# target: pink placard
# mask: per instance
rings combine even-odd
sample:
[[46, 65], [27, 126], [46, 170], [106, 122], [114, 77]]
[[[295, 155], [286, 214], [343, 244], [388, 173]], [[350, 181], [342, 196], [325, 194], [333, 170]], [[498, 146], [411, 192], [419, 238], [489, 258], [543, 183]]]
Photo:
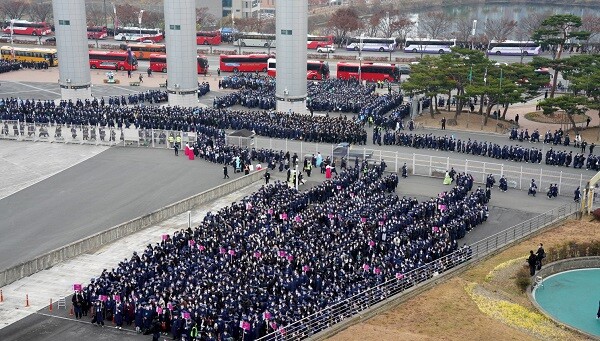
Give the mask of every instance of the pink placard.
[[366, 217], [361, 217], [361, 222], [363, 222], [363, 223], [367, 221]]
[[382, 220], [380, 220], [379, 223], [380, 226], [383, 226], [384, 225], [384, 221]]
[[188, 245], [191, 247], [193, 247], [195, 245], [195, 241], [192, 239], [188, 241]]
[[328, 213], [328, 218], [331, 219], [335, 216], [331, 213]]
[[108, 299], [109, 298], [105, 295], [99, 295], [99, 300], [103, 302], [106, 302]]
[[337, 185], [337, 189], [340, 190], [341, 190], [342, 186], [341, 188], [341, 185]]
[[118, 295], [113, 295], [113, 298], [115, 302], [119, 302], [121, 301], [121, 297]]
[[402, 273], [396, 273], [396, 277], [397, 279], [401, 279], [405, 277], [404, 276]]
[[297, 222], [301, 222], [302, 220], [301, 216], [297, 215], [295, 218], [296, 223]]
[[377, 275], [379, 275], [381, 273], [381, 269], [376, 267], [373, 272]]
[[278, 330], [281, 335], [285, 335], [286, 334], [286, 330], [282, 327], [281, 326]]
[[226, 253], [226, 249], [222, 247], [219, 249], [220, 254], [225, 254]]
[[255, 251], [254, 253], [254, 257], [258, 259], [261, 258], [261, 252], [259, 251]]
[[290, 262], [294, 260], [294, 256], [290, 254], [289, 254], [286, 256], [288, 261], [290, 261]]
[[372, 240], [371, 239], [368, 243], [369, 246], [371, 247], [375, 246], [375, 242]]
[[308, 272], [310, 269], [311, 268], [307, 265], [304, 265], [302, 268], [303, 272]]
[[268, 209], [268, 214], [272, 215], [273, 213], [273, 209]]
[[167, 303], [167, 309], [171, 310], [172, 311], [173, 310], [173, 306], [172, 303]]
[[156, 310], [158, 314], [162, 314], [163, 310], [163, 308], [161, 307], [157, 307]]
[[282, 220], [287, 220], [288, 218], [288, 217], [287, 213], [283, 213], [282, 216]]
[[82, 291], [82, 284], [73, 284], [73, 290], [76, 291]]
[[228, 253], [230, 256], [234, 256], [235, 254], [235, 250], [229, 250]]
[[184, 319], [188, 319], [188, 321], [191, 317], [190, 313], [188, 312], [183, 312], [182, 315]]
[[242, 329], [246, 330], [244, 331], [249, 331], [251, 328], [251, 324], [248, 322], [244, 321], [242, 327]]
[[363, 270], [365, 271], [369, 271], [370, 267], [368, 264], [363, 264]]
[[246, 210], [251, 210], [253, 206], [252, 205], [250, 202], [247, 202], [246, 205]]
[[277, 330], [277, 323], [273, 322], [272, 323], [271, 321], [270, 326], [273, 330]]
[[286, 252], [282, 250], [279, 250], [278, 252], [278, 256], [281, 257], [286, 257]]
[[169, 236], [168, 234], [163, 234], [162, 237], [163, 242], [164, 241], [168, 240]]
[[272, 316], [270, 312], [266, 311], [263, 314], [263, 318], [266, 320], [270, 320]]
[[205, 248], [203, 245], [198, 244], [197, 246], [198, 250], [202, 251], [206, 249]]
[[432, 226], [432, 231], [436, 233], [440, 231], [439, 227], [435, 226], [433, 228]]

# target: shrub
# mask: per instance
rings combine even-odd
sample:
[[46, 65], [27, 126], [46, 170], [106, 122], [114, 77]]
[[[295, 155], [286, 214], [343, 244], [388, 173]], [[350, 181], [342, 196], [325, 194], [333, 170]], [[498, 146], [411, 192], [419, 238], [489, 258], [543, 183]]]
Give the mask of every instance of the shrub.
[[516, 275], [515, 284], [524, 292], [525, 292], [528, 286], [531, 285], [531, 278], [528, 266], [524, 266], [519, 269], [519, 270]]
[[592, 214], [596, 220], [600, 220], [600, 208], [598, 208], [593, 211], [592, 210]]

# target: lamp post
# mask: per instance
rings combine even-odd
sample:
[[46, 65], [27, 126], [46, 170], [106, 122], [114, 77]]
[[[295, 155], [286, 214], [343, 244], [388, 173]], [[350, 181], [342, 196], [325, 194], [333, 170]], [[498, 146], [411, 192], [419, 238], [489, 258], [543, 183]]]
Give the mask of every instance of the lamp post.
[[103, 0], [103, 8], [105, 20], [105, 25], [108, 29], [108, 21], [106, 5], [106, 0]]
[[[500, 102], [500, 98], [503, 98], [502, 89], [503, 70], [504, 69], [500, 68], [499, 88], [499, 93], [497, 105], [496, 125], [495, 129], [496, 133], [497, 131], [500, 113], [499, 106]], [[504, 102], [503, 105], [504, 107]]]
[[474, 42], [476, 31], [477, 23], [477, 19], [473, 20], [472, 29], [471, 33], [472, 39], [471, 49], [473, 50], [474, 48]]
[[363, 43], [364, 33], [361, 33], [359, 43], [359, 68], [358, 72], [359, 78], [359, 83], [362, 83], [362, 55]]
[[144, 10], [140, 10], [138, 16], [138, 22], [140, 30], [140, 40], [142, 36], [142, 18]]
[[114, 3], [112, 3], [114, 16], [113, 25], [113, 37], [116, 36], [117, 32], [117, 23], [118, 23], [116, 7]]
[[14, 19], [11, 19], [10, 22], [10, 40], [11, 48], [13, 55], [13, 60], [14, 58], [14, 49], [13, 44], [14, 26]]

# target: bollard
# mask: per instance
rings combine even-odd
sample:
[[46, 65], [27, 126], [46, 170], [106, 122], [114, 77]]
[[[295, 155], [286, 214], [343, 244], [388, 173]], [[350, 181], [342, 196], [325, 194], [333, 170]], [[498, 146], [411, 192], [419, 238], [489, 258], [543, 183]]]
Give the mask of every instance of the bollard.
[[3, 294], [2, 290], [0, 288], [0, 303], [4, 301]]
[[52, 307], [53, 303], [52, 305], [52, 300], [50, 297], [50, 301], [49, 310], [51, 313], [53, 310], [53, 305]]
[[29, 303], [28, 294], [26, 294], [26, 303], [25, 307], [29, 307]]
[[69, 314], [69, 316], [73, 316], [74, 314], [74, 309], [72, 304]]

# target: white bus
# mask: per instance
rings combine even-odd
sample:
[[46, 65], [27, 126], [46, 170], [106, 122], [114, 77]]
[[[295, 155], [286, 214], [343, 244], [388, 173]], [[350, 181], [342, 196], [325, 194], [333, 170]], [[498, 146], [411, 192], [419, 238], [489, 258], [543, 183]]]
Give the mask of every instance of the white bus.
[[139, 41], [150, 40], [156, 43], [162, 41], [164, 37], [163, 38], [162, 30], [158, 28], [148, 29], [149, 28], [127, 27], [118, 27], [114, 39], [121, 41]]
[[451, 52], [452, 47], [456, 46], [456, 39], [448, 40], [430, 39], [418, 38], [413, 39], [407, 39], [404, 50], [404, 52], [409, 53], [436, 53], [440, 54], [447, 53]]
[[[359, 51], [359, 50], [366, 51], [377, 51], [382, 52], [387, 51], [391, 51], [395, 50], [396, 46], [396, 42], [395, 38], [388, 38], [360, 37], [355, 37], [350, 39], [349, 43], [346, 47], [346, 50], [350, 50]], [[362, 42], [362, 48], [360, 47]]]
[[518, 56], [522, 55], [527, 56], [535, 56], [539, 55], [540, 51], [540, 46], [538, 43], [531, 41], [517, 41], [507, 40], [502, 42], [494, 41], [490, 43], [488, 51], [487, 50], [488, 55], [514, 55]]
[[276, 45], [275, 38], [275, 34], [268, 34], [252, 32], [253, 33], [241, 33], [236, 36], [236, 40], [234, 41], [234, 45], [244, 47], [248, 46], [249, 47], [275, 47]]

